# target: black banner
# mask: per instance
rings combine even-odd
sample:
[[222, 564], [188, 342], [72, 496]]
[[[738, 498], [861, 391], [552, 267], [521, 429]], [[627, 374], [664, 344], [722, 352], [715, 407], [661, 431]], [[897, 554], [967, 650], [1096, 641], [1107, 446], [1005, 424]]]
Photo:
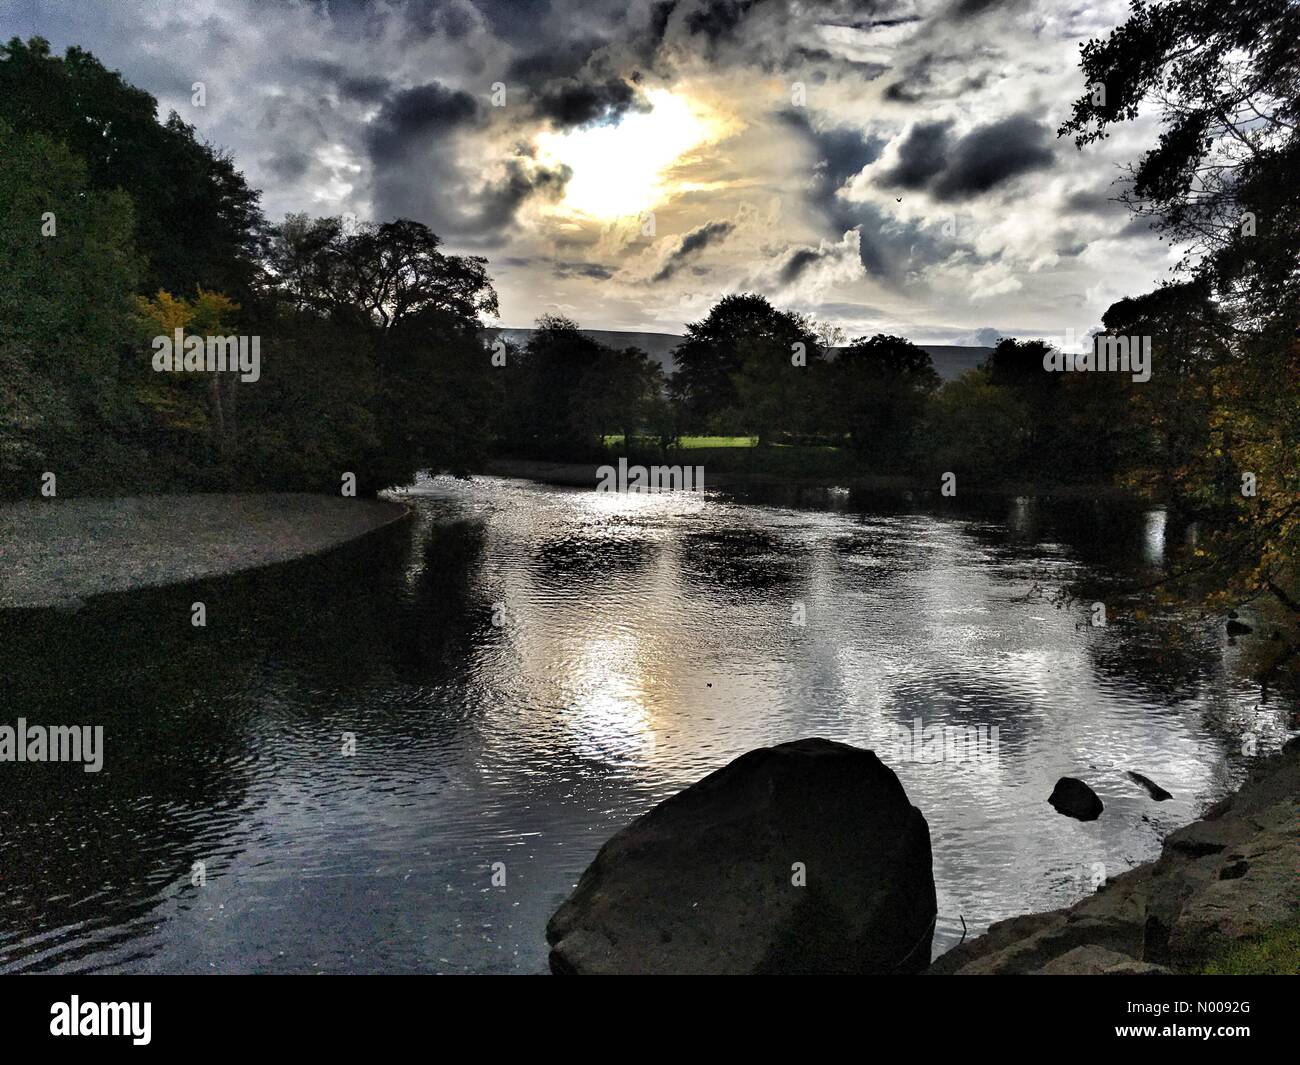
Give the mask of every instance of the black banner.
[[0, 996], [0, 1025], [6, 1050], [98, 1052], [112, 1045], [116, 1052], [236, 1051], [250, 1048], [337, 1052], [411, 1040], [478, 1044], [486, 1052], [520, 1038], [554, 1043], [561, 1025], [576, 1025], [569, 1039], [584, 1044], [607, 1031], [624, 1046], [628, 1037], [674, 1040], [690, 1031], [735, 1040], [738, 1020], [749, 1031], [759, 1017], [768, 1035], [815, 1047], [814, 1020], [834, 1020], [842, 1036], [846, 1023], [868, 1038], [873, 1032], [922, 1041], [927, 1047], [990, 1045], [1009, 1050], [1065, 1046], [1080, 1051], [1135, 1043], [1148, 1052], [1202, 1042], [1228, 1052], [1233, 1045], [1279, 1045], [1294, 1034], [1294, 984], [1264, 977], [864, 978], [842, 986], [834, 1001], [858, 1003], [844, 1015], [841, 1006], [819, 1014], [825, 992], [804, 982], [754, 980], [719, 997], [661, 982], [575, 987], [552, 979], [471, 984], [404, 977], [99, 977], [8, 978]]

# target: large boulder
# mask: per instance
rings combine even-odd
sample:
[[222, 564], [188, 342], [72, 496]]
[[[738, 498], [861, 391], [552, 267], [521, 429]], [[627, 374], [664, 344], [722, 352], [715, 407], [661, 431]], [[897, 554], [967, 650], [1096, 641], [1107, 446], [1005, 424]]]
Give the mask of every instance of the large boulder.
[[547, 926], [552, 970], [557, 973], [884, 973], [921, 971], [928, 965], [936, 905], [928, 825], [919, 810], [912, 806], [895, 774], [870, 751], [821, 739], [807, 739], [752, 751], [653, 808], [606, 842]]

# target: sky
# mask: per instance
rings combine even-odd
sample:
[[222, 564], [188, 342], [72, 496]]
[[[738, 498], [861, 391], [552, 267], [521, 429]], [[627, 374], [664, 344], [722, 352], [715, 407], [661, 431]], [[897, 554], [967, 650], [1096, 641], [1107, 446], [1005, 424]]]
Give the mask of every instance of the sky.
[[[1158, 136], [1147, 115], [1081, 151], [1055, 132], [1085, 88], [1078, 64], [1080, 42], [1104, 35], [1126, 17], [1125, 0], [1086, 4], [1056, 0], [341, 0], [0, 0], [0, 37], [44, 35], [58, 51], [78, 43], [196, 127], [198, 135], [232, 154], [274, 221], [291, 212], [382, 220], [407, 216], [429, 225], [453, 252], [486, 256], [500, 299], [499, 326], [528, 326], [542, 313], [563, 313], [589, 328], [679, 332], [725, 294], [751, 291], [857, 336], [888, 331], [928, 344], [986, 344], [1001, 336], [1085, 337], [1113, 301], [1147, 291], [1167, 276], [1178, 255], [1117, 202], [1124, 171]], [[194, 83], [203, 82], [203, 106], [194, 103]]]

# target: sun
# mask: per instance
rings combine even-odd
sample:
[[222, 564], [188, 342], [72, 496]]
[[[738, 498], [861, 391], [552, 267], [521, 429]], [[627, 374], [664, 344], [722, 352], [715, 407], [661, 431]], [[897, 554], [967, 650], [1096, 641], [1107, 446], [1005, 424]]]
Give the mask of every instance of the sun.
[[703, 104], [667, 90], [650, 90], [646, 95], [650, 110], [628, 112], [617, 122], [558, 133], [549, 131], [537, 135], [536, 142], [541, 160], [553, 166], [565, 165], [573, 172], [558, 210], [604, 220], [644, 213], [686, 186], [673, 182], [668, 172], [685, 154], [720, 137], [725, 125]]

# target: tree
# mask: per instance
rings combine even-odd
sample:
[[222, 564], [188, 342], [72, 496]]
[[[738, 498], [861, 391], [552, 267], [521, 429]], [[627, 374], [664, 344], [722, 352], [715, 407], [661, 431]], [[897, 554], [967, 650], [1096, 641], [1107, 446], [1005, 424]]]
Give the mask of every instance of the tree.
[[662, 369], [644, 352], [634, 347], [614, 349], [603, 344], [600, 356], [582, 375], [576, 386], [571, 400], [570, 421], [578, 438], [585, 441], [594, 440], [601, 444], [608, 435], [622, 435], [624, 450], [631, 452], [641, 429], [649, 424], [656, 411], [655, 404], [664, 387]]
[[1025, 415], [1017, 434], [1020, 446], [1021, 464], [1018, 474], [1022, 479], [1051, 479], [1056, 472], [1059, 455], [1056, 449], [1056, 435], [1061, 416], [1060, 393], [1065, 375], [1045, 369], [1044, 358], [1053, 350], [1051, 345], [1041, 340], [1024, 341], [1005, 337], [995, 347], [986, 361], [989, 385], [1006, 389], [1018, 400]]
[[134, 243], [147, 260], [142, 279], [145, 291], [193, 292], [199, 284], [245, 297], [255, 280], [264, 227], [256, 192], [251, 190], [225, 154], [196, 140], [193, 128], [172, 113], [164, 124], [157, 121], [157, 100], [106, 69], [91, 53], [72, 46], [63, 58], [51, 55], [49, 43], [39, 37], [25, 43], [15, 37], [0, 48], [0, 118], [20, 134], [41, 133], [60, 143], [85, 162], [88, 188], [106, 192], [121, 188], [134, 200]]
[[[1210, 418], [1213, 401], [1214, 368], [1229, 361], [1229, 335], [1222, 314], [1209, 298], [1205, 281], [1169, 283], [1147, 294], [1118, 301], [1104, 313], [1103, 324], [1109, 334], [1152, 338], [1153, 370], [1151, 381], [1129, 390], [1130, 404], [1127, 419], [1138, 434], [1128, 466], [1130, 483], [1159, 495], [1175, 512], [1191, 515], [1213, 503], [1213, 492], [1207, 493], [1207, 485], [1222, 485], [1228, 471], [1221, 458], [1215, 460], [1210, 437]], [[1206, 462], [1214, 462], [1219, 468], [1210, 472]]]
[[1232, 517], [1218, 521], [1180, 574], [1212, 578], [1227, 596], [1270, 591], [1298, 614], [1295, 559], [1300, 556], [1300, 440], [1300, 357], [1295, 338], [1300, 319], [1300, 160], [1300, 48], [1300, 7], [1290, 0], [1175, 0], [1155, 6], [1135, 0], [1129, 19], [1106, 38], [1085, 43], [1080, 61], [1088, 86], [1059, 132], [1073, 135], [1079, 148], [1107, 136], [1112, 126], [1135, 119], [1145, 104], [1159, 108], [1163, 127], [1159, 140], [1130, 170], [1125, 197], [1136, 212], [1151, 217], [1159, 233], [1184, 247], [1181, 270], [1218, 308], [1213, 327], [1216, 345], [1208, 419], [1213, 439], [1199, 488]]
[[[153, 299], [137, 297], [135, 303], [147, 336], [175, 337], [177, 330], [199, 338], [230, 335], [235, 332], [234, 317], [240, 306], [222, 293], [204, 291], [200, 286], [194, 301], [179, 299], [162, 289]], [[233, 368], [225, 372], [205, 372], [206, 381], [200, 385], [208, 397], [207, 428], [218, 456], [225, 456], [230, 436], [234, 433], [235, 393], [239, 372]], [[192, 382], [184, 376], [152, 374], [147, 378], [152, 386], [141, 389], [141, 397], [145, 404], [165, 418], [167, 410], [176, 410], [178, 393], [191, 394], [198, 382]]]
[[72, 476], [99, 463], [126, 464], [115, 450], [109, 428], [127, 417], [118, 366], [129, 334], [130, 298], [140, 266], [132, 241], [134, 220], [130, 202], [123, 193], [98, 191], [90, 187], [85, 166], [64, 147], [41, 134], [20, 135], [0, 120], [0, 262], [5, 263], [5, 284], [0, 287], [0, 472], [8, 490], [17, 491], [17, 476], [46, 469]]
[[1011, 389], [993, 384], [991, 370], [982, 368], [967, 372], [955, 380], [945, 383], [931, 398], [926, 415], [924, 433], [929, 448], [924, 463], [929, 473], [955, 472], [963, 481], [969, 478], [977, 484], [1000, 484], [1024, 478], [1024, 427], [1029, 415], [1026, 405]]
[[276, 291], [294, 314], [319, 317], [344, 332], [364, 333], [370, 340], [363, 348], [373, 360], [373, 392], [361, 399], [372, 416], [377, 447], [350, 460], [362, 486], [373, 491], [409, 481], [422, 468], [449, 469], [462, 474], [482, 459], [488, 439], [490, 382], [488, 356], [480, 338], [480, 314], [496, 314], [498, 301], [482, 258], [450, 255], [440, 252], [441, 240], [423, 224], [405, 218], [386, 223], [345, 224], [342, 219], [291, 215], [271, 233], [269, 265]]
[[859, 337], [840, 352], [833, 368], [832, 381], [837, 403], [843, 414], [843, 427], [855, 449], [881, 463], [896, 463], [910, 452], [930, 396], [941, 384], [927, 352], [901, 337], [878, 334], [870, 338]]
[[[687, 431], [740, 430], [757, 434], [761, 443], [768, 443], [775, 428], [790, 428], [805, 420], [811, 394], [809, 367], [823, 356], [812, 322], [791, 312], [776, 310], [762, 295], [744, 294], [723, 297], [702, 321], [687, 324], [685, 339], [673, 350], [677, 367], [670, 386], [681, 411], [683, 426]], [[741, 424], [721, 425], [715, 420], [728, 410]], [[803, 366], [792, 361], [798, 344], [802, 344]]]
[[597, 426], [578, 411], [578, 402], [585, 376], [610, 354], [610, 350], [582, 332], [575, 320], [550, 313], [539, 318], [526, 344], [515, 360], [508, 384], [508, 439], [518, 449], [530, 454], [584, 456], [600, 449]]
[[280, 290], [299, 307], [325, 313], [345, 311], [359, 313], [383, 334], [410, 316], [433, 313], [450, 321], [476, 322], [481, 314], [496, 315], [499, 307], [482, 257], [446, 255], [439, 250], [443, 241], [424, 224], [406, 218], [384, 223], [346, 223], [342, 218], [313, 218], [290, 214], [271, 234], [269, 261]]
[[1137, 213], [1150, 218], [1158, 231], [1184, 247], [1183, 269], [1211, 280], [1213, 291], [1245, 321], [1258, 322], [1282, 308], [1292, 314], [1300, 281], [1294, 268], [1300, 247], [1300, 192], [1294, 176], [1300, 168], [1300, 48], [1300, 8], [1291, 0], [1176, 0], [1156, 5], [1134, 0], [1129, 19], [1103, 40], [1091, 40], [1082, 47], [1081, 64], [1088, 86], [1059, 132], [1072, 135], [1080, 147], [1108, 136], [1111, 126], [1135, 119], [1146, 102], [1160, 109], [1163, 127], [1158, 144], [1129, 169], [1124, 197]]

